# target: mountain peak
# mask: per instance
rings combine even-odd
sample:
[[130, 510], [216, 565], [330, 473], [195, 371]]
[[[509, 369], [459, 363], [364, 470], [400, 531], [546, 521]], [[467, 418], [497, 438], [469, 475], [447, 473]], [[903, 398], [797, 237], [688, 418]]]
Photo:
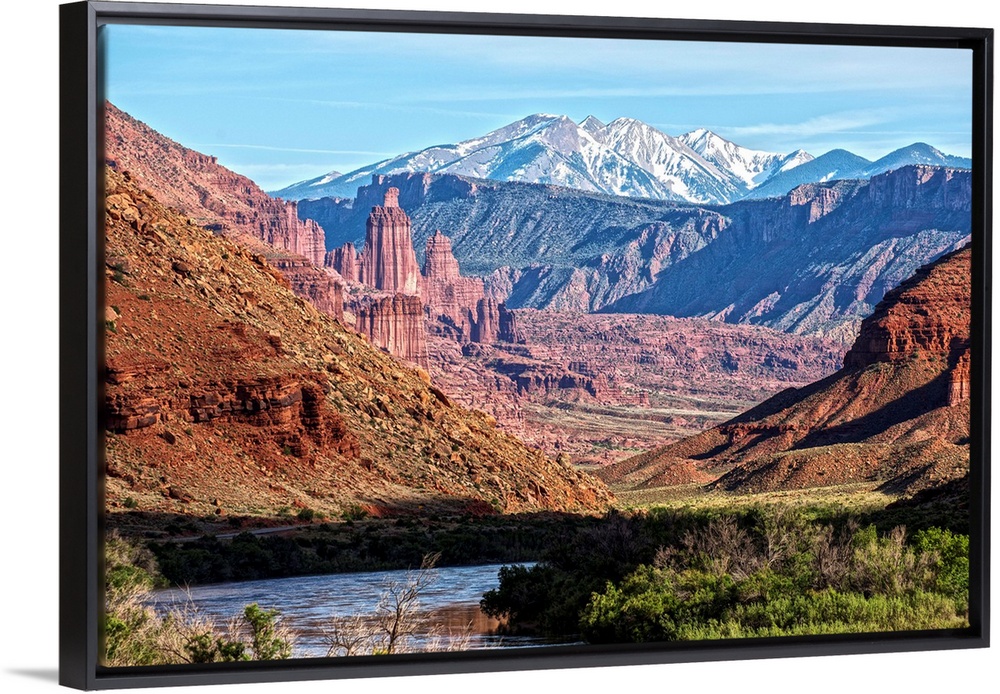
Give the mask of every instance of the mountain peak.
[[644, 122], [635, 118], [629, 117], [619, 117], [610, 122], [606, 127], [610, 130], [636, 129], [653, 130], [661, 132]]
[[958, 168], [971, 168], [971, 159], [945, 154], [939, 150], [923, 142], [917, 142], [898, 149], [875, 161], [863, 172], [867, 176], [872, 176], [890, 170], [913, 164], [917, 164]]
[[708, 204], [723, 204], [750, 197], [784, 194], [801, 183], [824, 181], [839, 177], [863, 177], [911, 163], [960, 167], [970, 167], [969, 161], [945, 155], [920, 142], [886, 157], [879, 170], [867, 171], [870, 162], [845, 152], [790, 176], [791, 171], [815, 160], [813, 156], [801, 149], [785, 154], [742, 147], [704, 126], [675, 137], [637, 118], [622, 115], [606, 124], [591, 114], [578, 123], [567, 116], [539, 111], [472, 139], [408, 152], [341, 175], [332, 174], [291, 185], [272, 194], [287, 199], [350, 197], [375, 174], [388, 175], [405, 172], [444, 173], [483, 179], [555, 185], [604, 194]]
[[540, 113], [531, 114], [517, 122], [530, 123], [537, 123], [549, 121], [566, 120], [569, 118], [563, 115], [546, 113], [538, 112]]
[[698, 128], [680, 136], [680, 139], [686, 142], [695, 141], [708, 138], [719, 138], [719, 136], [712, 131], [705, 128]]

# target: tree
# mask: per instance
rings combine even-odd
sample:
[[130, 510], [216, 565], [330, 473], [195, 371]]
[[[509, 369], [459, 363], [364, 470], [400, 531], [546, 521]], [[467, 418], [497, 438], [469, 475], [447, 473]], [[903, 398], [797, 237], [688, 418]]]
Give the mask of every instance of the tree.
[[375, 655], [431, 650], [459, 649], [466, 645], [471, 625], [448, 646], [442, 647], [442, 630], [422, 608], [421, 599], [437, 578], [433, 569], [441, 554], [437, 553], [425, 556], [418, 570], [409, 572], [401, 579], [389, 579], [382, 584], [380, 595], [372, 615], [355, 615], [344, 618], [334, 618], [326, 632], [328, 656]]

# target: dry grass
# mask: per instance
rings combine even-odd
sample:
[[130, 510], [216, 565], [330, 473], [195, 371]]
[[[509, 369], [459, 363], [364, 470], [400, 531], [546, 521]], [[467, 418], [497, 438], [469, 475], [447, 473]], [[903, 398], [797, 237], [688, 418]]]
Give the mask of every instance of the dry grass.
[[897, 497], [877, 491], [878, 482], [867, 482], [799, 490], [777, 491], [748, 494], [738, 494], [714, 490], [706, 490], [702, 485], [691, 485], [645, 489], [613, 489], [617, 499], [617, 507], [625, 509], [663, 507], [680, 510], [705, 509], [736, 509], [752, 506], [791, 506], [796, 507], [816, 505], [837, 506], [859, 511], [882, 509]]

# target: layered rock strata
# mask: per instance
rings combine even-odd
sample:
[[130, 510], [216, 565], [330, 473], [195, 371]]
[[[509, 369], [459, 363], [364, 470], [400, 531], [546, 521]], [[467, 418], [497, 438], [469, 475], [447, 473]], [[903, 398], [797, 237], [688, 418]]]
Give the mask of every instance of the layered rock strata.
[[344, 284], [340, 276], [334, 272], [314, 266], [301, 256], [280, 256], [272, 253], [268, 261], [288, 279], [290, 287], [295, 294], [309, 301], [320, 311], [343, 322], [344, 316]]
[[439, 321], [444, 326], [432, 326], [432, 330], [450, 337], [461, 343], [470, 342], [488, 344], [500, 341], [512, 343], [523, 342], [523, 337], [518, 332], [515, 314], [507, 309], [504, 304], [486, 295], [484, 281], [479, 277], [461, 277], [459, 264], [453, 253], [451, 240], [438, 230], [427, 240], [423, 272], [424, 280], [424, 294], [429, 318]]
[[419, 297], [401, 294], [377, 298], [366, 298], [355, 304], [353, 308], [356, 315], [356, 329], [371, 340], [376, 345], [394, 355], [399, 356], [426, 369], [429, 367], [423, 307]]
[[888, 294], [865, 322], [840, 371], [805, 388], [785, 390], [743, 414], [712, 429], [610, 467], [601, 476], [614, 482], [656, 479], [656, 470], [681, 464], [720, 477], [715, 484], [725, 489], [751, 492], [878, 481], [884, 491], [907, 494], [967, 476], [969, 465], [970, 408], [968, 399], [970, 378], [971, 250], [966, 247], [920, 269], [914, 276]]
[[326, 258], [325, 265], [333, 269], [346, 281], [356, 283], [360, 281], [360, 262], [358, 254], [353, 243], [348, 242], [342, 246], [334, 249], [327, 254]]
[[473, 330], [479, 321], [478, 304], [484, 299], [484, 284], [481, 278], [465, 277], [461, 276], [458, 262], [453, 255], [450, 239], [439, 231], [427, 239], [423, 271], [426, 303], [429, 317], [433, 320], [440, 320], [454, 329], [456, 341], [465, 342], [474, 339]]

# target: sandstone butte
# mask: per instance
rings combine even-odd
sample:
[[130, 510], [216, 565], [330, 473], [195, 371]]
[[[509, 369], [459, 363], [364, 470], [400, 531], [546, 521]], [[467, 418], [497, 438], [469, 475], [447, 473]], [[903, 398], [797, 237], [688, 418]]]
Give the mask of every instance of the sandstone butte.
[[476, 324], [479, 318], [477, 309], [479, 302], [485, 298], [484, 282], [481, 278], [465, 277], [461, 276], [458, 262], [453, 253], [450, 239], [439, 231], [429, 237], [426, 244], [423, 274], [426, 279], [425, 301], [430, 315], [453, 327], [457, 340], [461, 342], [468, 341], [472, 333], [472, 326]]
[[503, 303], [486, 296], [484, 281], [477, 277], [463, 277], [452, 249], [451, 239], [439, 230], [427, 239], [423, 272], [425, 279], [425, 299], [428, 317], [438, 323], [431, 328], [461, 343], [472, 342], [483, 344], [502, 342], [515, 344], [525, 342], [517, 327], [516, 315], [507, 309]]
[[308, 508], [334, 515], [357, 505], [373, 515], [555, 511], [598, 512], [613, 499], [601, 482], [550, 459], [499, 430], [491, 417], [456, 405], [419, 369], [406, 367], [289, 290], [291, 282], [262, 255], [159, 203], [133, 177], [108, 167], [106, 203], [106, 500], [111, 518], [130, 509], [151, 514], [274, 516], [283, 508]]
[[411, 220], [398, 205], [398, 189], [390, 188], [385, 195], [383, 205], [373, 207], [366, 222], [366, 237], [360, 260], [360, 281], [376, 290], [421, 296], [421, 276], [413, 245], [411, 231]]
[[961, 482], [969, 474], [970, 390], [971, 249], [967, 246], [919, 269], [912, 277], [888, 293], [862, 325], [840, 371], [807, 387], [785, 390], [735, 418], [702, 433], [609, 466], [600, 476], [606, 480], [642, 488], [696, 482], [744, 492], [805, 488], [859, 482], [877, 482], [885, 493], [910, 494]]
[[502, 304], [485, 297], [483, 279], [462, 277], [448, 238], [439, 231], [428, 240], [426, 261], [422, 271], [418, 268], [412, 238], [410, 217], [398, 206], [399, 190], [391, 187], [385, 192], [383, 203], [372, 207], [366, 222], [366, 238], [360, 255], [350, 242], [326, 254], [327, 265], [346, 281], [351, 295], [343, 304], [349, 322], [353, 316], [355, 328], [375, 344], [393, 354], [425, 368], [429, 366], [427, 331], [461, 343], [516, 342], [520, 340], [514, 315]]

